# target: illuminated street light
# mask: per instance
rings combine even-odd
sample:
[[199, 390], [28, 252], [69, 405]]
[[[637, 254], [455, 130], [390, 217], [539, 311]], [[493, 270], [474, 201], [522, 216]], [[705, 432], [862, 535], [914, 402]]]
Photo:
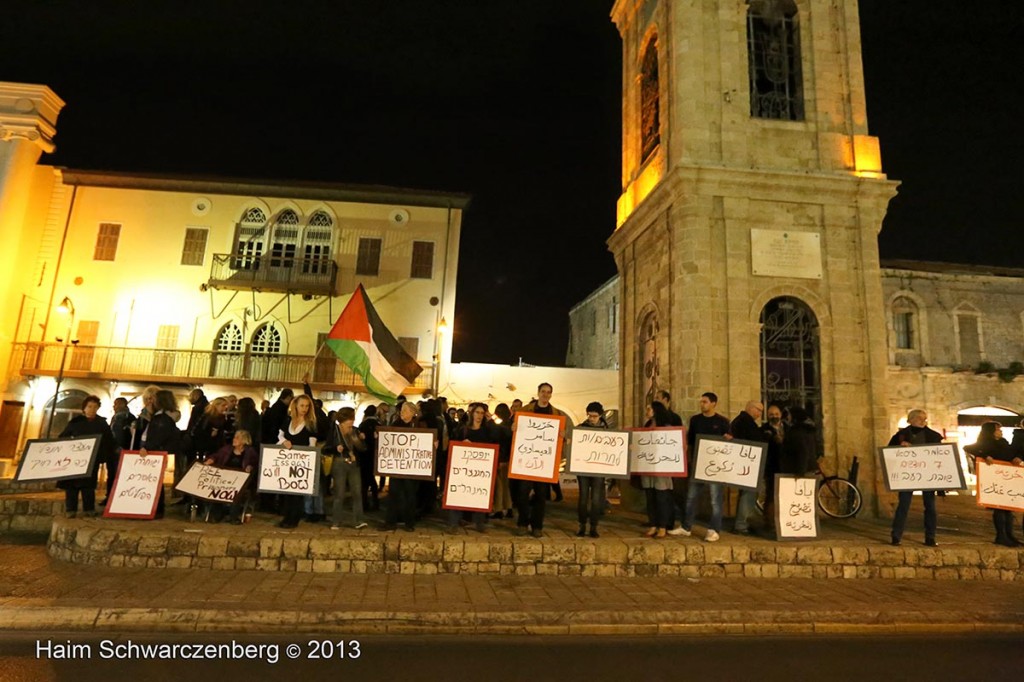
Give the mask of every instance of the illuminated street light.
[[75, 306], [69, 297], [65, 296], [56, 308], [57, 312], [69, 315], [68, 326], [67, 332], [63, 339], [58, 337], [57, 342], [63, 342], [63, 347], [61, 363], [56, 381], [56, 387], [52, 402], [50, 416], [46, 436], [48, 438], [52, 437], [53, 424], [57, 402], [59, 397], [60, 387], [63, 380], [69, 344], [76, 344], [77, 340], [71, 340], [75, 315]]

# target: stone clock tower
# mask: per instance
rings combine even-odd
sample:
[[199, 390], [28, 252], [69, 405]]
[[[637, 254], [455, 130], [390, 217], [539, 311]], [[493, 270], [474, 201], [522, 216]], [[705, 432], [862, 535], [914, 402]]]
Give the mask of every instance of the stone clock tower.
[[860, 459], [859, 484], [870, 505], [877, 499], [876, 447], [886, 439], [886, 343], [877, 236], [897, 184], [882, 173], [878, 140], [868, 135], [857, 0], [617, 0], [611, 12], [623, 42], [622, 116], [623, 120], [622, 187], [616, 231], [608, 240], [621, 277], [621, 403], [624, 417], [636, 424], [657, 387], [671, 391], [675, 410], [685, 415], [695, 412], [700, 393], [713, 390], [720, 396], [719, 411], [733, 417], [750, 398], [807, 408], [818, 423], [824, 470], [847, 472], [855, 455]]

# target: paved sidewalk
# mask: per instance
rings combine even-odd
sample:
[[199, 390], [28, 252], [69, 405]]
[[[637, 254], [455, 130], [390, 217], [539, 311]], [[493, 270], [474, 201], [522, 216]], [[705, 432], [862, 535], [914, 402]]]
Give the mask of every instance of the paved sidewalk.
[[51, 559], [37, 539], [6, 535], [0, 538], [0, 631], [49, 629], [73, 631], [274, 633], [291, 632], [371, 634], [411, 633], [428, 634], [684, 634], [1001, 632], [1024, 633], [1024, 582], [855, 579], [851, 580], [764, 579], [608, 578], [557, 576], [330, 574], [189, 569], [110, 568], [69, 564]]

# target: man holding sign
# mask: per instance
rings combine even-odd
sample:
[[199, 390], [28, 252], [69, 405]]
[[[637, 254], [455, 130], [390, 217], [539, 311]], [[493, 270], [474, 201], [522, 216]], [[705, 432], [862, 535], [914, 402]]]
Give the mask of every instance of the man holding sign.
[[[908, 426], [893, 435], [888, 444], [890, 446], [904, 446], [938, 444], [942, 442], [942, 436], [937, 432], [927, 427], [928, 415], [923, 409], [913, 409], [907, 415]], [[893, 522], [891, 533], [891, 544], [896, 546], [900, 545], [914, 491], [905, 490], [898, 492], [898, 503]], [[924, 490], [922, 494], [924, 514], [925, 546], [936, 546], [937, 515], [934, 490]]]
[[[553, 391], [551, 384], [545, 382], [538, 385], [538, 397], [518, 412], [514, 423], [513, 443], [509, 477], [522, 480], [518, 486], [517, 505], [519, 513], [515, 535], [525, 535], [529, 533], [538, 538], [543, 537], [543, 525], [547, 500], [550, 493], [551, 481], [557, 481], [562, 445], [566, 435], [566, 430], [571, 428], [565, 413], [551, 405], [550, 401]], [[543, 423], [530, 426], [535, 433], [527, 435], [519, 427], [525, 416], [529, 420], [529, 414], [557, 417], [564, 426], [555, 432], [551, 430], [550, 420], [535, 420]], [[551, 463], [554, 472], [546, 470], [546, 463]], [[541, 466], [534, 470], [534, 464]]]

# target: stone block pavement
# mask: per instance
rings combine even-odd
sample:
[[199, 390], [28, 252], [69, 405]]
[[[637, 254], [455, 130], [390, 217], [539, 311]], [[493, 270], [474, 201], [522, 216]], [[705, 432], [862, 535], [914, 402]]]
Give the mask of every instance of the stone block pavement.
[[49, 557], [37, 536], [7, 535], [0, 537], [0, 631], [39, 630], [106, 632], [176, 632], [368, 634], [613, 634], [618, 635], [705, 634], [965, 633], [976, 632], [1024, 633], [1024, 581], [893, 580], [876, 578], [844, 581], [789, 578], [735, 580], [722, 578], [540, 576], [445, 574], [440, 575], [311, 573], [239, 570], [109, 567], [71, 564]]

